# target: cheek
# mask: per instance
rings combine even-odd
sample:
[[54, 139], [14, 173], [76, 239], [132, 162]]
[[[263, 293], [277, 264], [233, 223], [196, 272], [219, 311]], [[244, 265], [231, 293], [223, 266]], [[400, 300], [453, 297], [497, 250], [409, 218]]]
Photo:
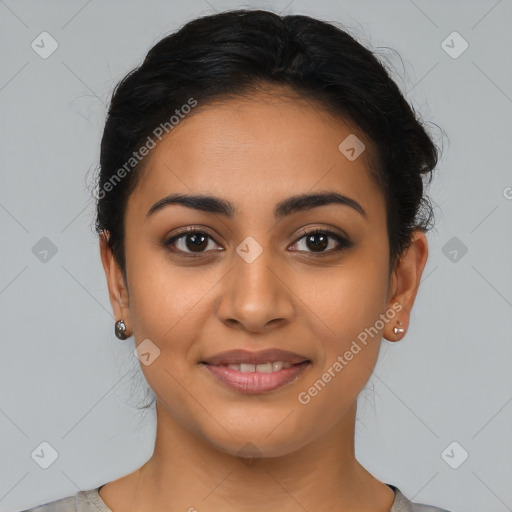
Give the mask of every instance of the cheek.
[[130, 292], [130, 310], [133, 327], [137, 340], [153, 339], [159, 346], [172, 340], [182, 339], [193, 338], [198, 326], [204, 324], [204, 308], [208, 301], [208, 293], [223, 276], [221, 269], [209, 269], [205, 266], [179, 266], [171, 261], [162, 250], [151, 246], [132, 248], [130, 254], [127, 243], [127, 268]]
[[302, 409], [301, 414], [312, 419], [320, 418], [323, 425], [328, 426], [337, 423], [348, 410], [368, 381], [377, 361], [380, 347], [382, 327], [381, 313], [385, 313], [386, 280], [382, 278], [382, 270], [379, 264], [370, 269], [367, 262], [361, 264], [361, 268], [355, 265], [341, 270], [337, 274], [332, 272], [323, 284], [319, 279], [318, 285], [324, 285], [324, 293], [311, 294], [307, 301], [313, 305], [315, 313], [322, 321], [314, 320], [315, 315], [308, 315], [312, 322], [309, 327], [317, 332], [315, 336], [320, 342], [318, 346], [318, 363], [315, 371], [305, 383], [297, 397], [297, 402]]
[[351, 339], [367, 328], [374, 325], [387, 306], [387, 261], [380, 261], [371, 257], [367, 257], [361, 251], [339, 265], [307, 277], [303, 276], [294, 283], [294, 293], [303, 300], [306, 316], [312, 322], [311, 327], [316, 324], [315, 331], [322, 330], [323, 337], [318, 339], [329, 339], [335, 345]]
[[[302, 286], [297, 293], [307, 305], [305, 318], [309, 325], [307, 327], [321, 343], [318, 348], [319, 361], [318, 376], [328, 371], [337, 376], [332, 381], [344, 381], [343, 386], [361, 390], [370, 375], [378, 356], [384, 323], [381, 316], [386, 313], [387, 273], [387, 261], [379, 261], [361, 254], [351, 261], [332, 269], [328, 274], [319, 273], [314, 280], [315, 286], [308, 280], [302, 281]], [[324, 380], [328, 381], [330, 377], [326, 375]]]

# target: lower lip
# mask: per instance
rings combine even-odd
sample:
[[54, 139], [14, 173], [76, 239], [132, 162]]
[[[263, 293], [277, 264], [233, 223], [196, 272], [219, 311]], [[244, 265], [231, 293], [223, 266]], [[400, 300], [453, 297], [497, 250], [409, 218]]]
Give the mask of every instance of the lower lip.
[[279, 388], [297, 379], [302, 372], [311, 364], [307, 361], [302, 363], [294, 365], [288, 368], [284, 368], [276, 372], [267, 373], [253, 372], [243, 372], [235, 370], [226, 366], [219, 366], [203, 364], [212, 374], [228, 387], [234, 390], [249, 394], [255, 394], [268, 392]]

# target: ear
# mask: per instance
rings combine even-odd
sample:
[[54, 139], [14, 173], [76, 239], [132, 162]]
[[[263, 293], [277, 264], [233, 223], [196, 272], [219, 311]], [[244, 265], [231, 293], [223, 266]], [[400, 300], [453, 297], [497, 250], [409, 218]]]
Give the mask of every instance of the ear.
[[[393, 342], [398, 340], [405, 336], [409, 323], [410, 315], [419, 286], [421, 278], [428, 256], [428, 242], [425, 233], [420, 230], [415, 230], [412, 236], [410, 246], [405, 250], [392, 274], [392, 282], [390, 288], [390, 301], [388, 307], [391, 308], [393, 304], [399, 303], [403, 308], [395, 315], [395, 320], [387, 323], [383, 334], [386, 339]], [[394, 334], [394, 326], [404, 330], [403, 332]]]
[[128, 288], [120, 267], [113, 254], [108, 242], [109, 233], [104, 231], [100, 236], [100, 251], [102, 263], [104, 269], [108, 287], [110, 301], [113, 309], [115, 321], [123, 320], [126, 326], [129, 337], [132, 331], [132, 325], [130, 313]]

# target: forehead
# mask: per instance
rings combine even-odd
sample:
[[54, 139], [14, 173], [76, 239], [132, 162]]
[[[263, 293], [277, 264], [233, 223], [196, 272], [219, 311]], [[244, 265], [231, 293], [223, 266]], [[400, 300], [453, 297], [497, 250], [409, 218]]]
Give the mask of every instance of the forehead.
[[[379, 216], [385, 211], [383, 194], [371, 176], [370, 143], [364, 133], [352, 124], [330, 114], [313, 103], [301, 99], [263, 93], [247, 99], [232, 99], [196, 107], [193, 115], [184, 118], [151, 152], [147, 158], [141, 178], [127, 206], [142, 216], [158, 200], [173, 192], [212, 195], [224, 198], [235, 204], [237, 212], [253, 216], [257, 209], [265, 208], [269, 210], [279, 201], [287, 197], [317, 190], [332, 190], [353, 198], [363, 206], [370, 218]], [[356, 152], [363, 151], [354, 160], [352, 146]]]

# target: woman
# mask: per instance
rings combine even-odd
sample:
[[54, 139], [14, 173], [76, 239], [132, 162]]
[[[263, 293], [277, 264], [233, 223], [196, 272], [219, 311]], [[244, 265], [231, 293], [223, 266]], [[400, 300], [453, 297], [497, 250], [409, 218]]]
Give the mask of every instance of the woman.
[[394, 342], [404, 338], [428, 253], [427, 235], [433, 212], [423, 186], [437, 164], [438, 150], [398, 88], [373, 54], [340, 28], [306, 16], [279, 16], [270, 12], [238, 10], [197, 19], [153, 46], [141, 66], [127, 75], [114, 90], [102, 140], [97, 198], [97, 229], [118, 339], [134, 338], [142, 370], [156, 398], [157, 432], [153, 455], [141, 468], [116, 480], [31, 510], [51, 512], [63, 510], [133, 512], [146, 510], [187, 511], [328, 511], [439, 511], [443, 509], [411, 502], [397, 487], [374, 478], [356, 459], [353, 447], [358, 394], [366, 384], [377, 361], [382, 337]]

